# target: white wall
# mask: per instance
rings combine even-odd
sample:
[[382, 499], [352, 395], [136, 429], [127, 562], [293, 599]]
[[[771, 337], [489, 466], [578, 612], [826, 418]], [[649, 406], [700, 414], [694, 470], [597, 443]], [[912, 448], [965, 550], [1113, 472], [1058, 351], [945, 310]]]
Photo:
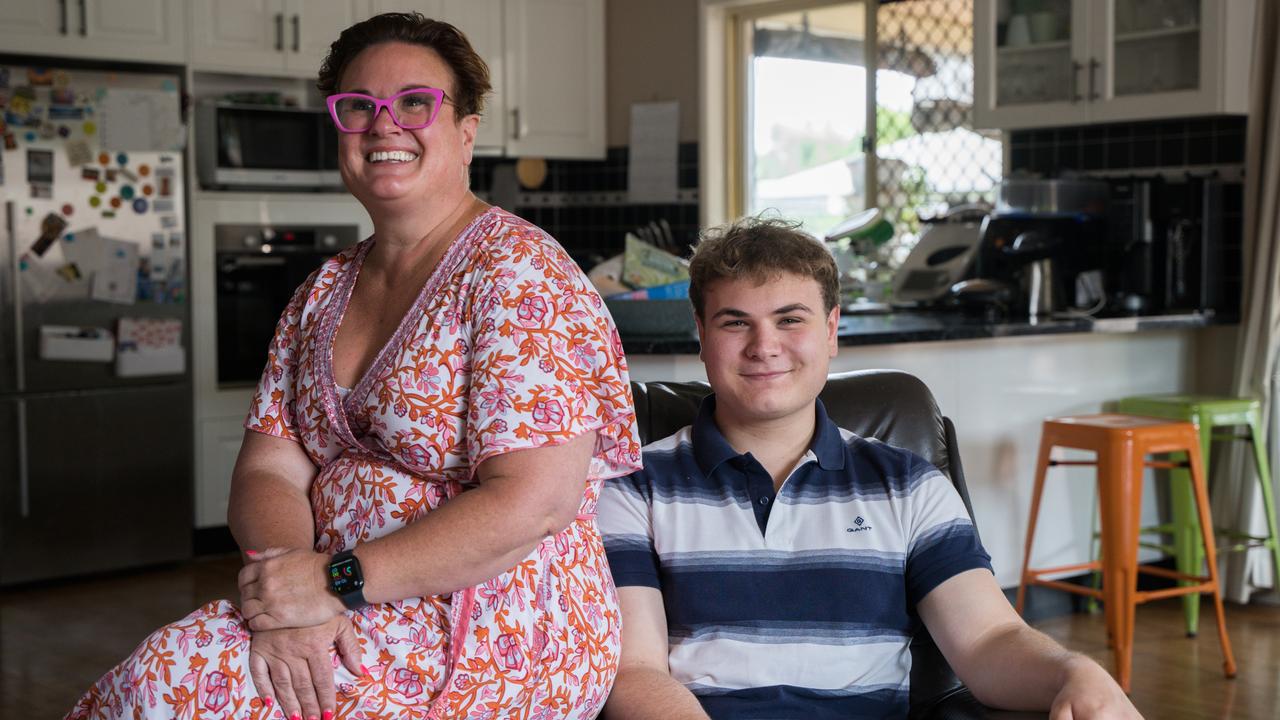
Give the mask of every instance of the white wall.
[[[1130, 394], [1194, 390], [1196, 374], [1197, 343], [1210, 329], [1120, 334], [1077, 334], [850, 347], [843, 347], [831, 367], [832, 372], [877, 368], [899, 369], [919, 376], [932, 390], [943, 412], [955, 422], [963, 465], [981, 535], [995, 567], [997, 580], [1006, 588], [1018, 583], [1042, 419], [1050, 416], [1099, 412], [1105, 403]], [[1060, 468], [1051, 471], [1042, 506], [1033, 561], [1038, 566], [1061, 565], [1089, 560], [1090, 517], [1095, 503], [1092, 468]], [[632, 379], [644, 381], [706, 379], [700, 361], [693, 355], [633, 355], [628, 358]], [[1143, 497], [1143, 524], [1155, 521], [1157, 505], [1150, 476]]]

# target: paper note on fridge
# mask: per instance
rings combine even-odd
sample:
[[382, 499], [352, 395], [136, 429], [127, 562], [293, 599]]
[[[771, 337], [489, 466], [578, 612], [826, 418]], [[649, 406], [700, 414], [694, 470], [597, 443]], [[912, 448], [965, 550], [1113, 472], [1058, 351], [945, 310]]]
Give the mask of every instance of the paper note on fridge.
[[135, 318], [121, 317], [118, 322], [116, 365], [117, 376], [128, 377], [170, 374], [179, 374], [185, 371], [185, 352], [181, 344], [183, 321], [175, 318]]
[[105, 150], [116, 151], [181, 150], [185, 136], [180, 118], [179, 97], [176, 90], [151, 90], [112, 88], [107, 89], [98, 106], [101, 145]]
[[132, 243], [103, 237], [101, 241], [102, 245], [102, 259], [101, 266], [93, 275], [91, 286], [91, 299], [126, 304], [132, 304], [135, 300], [137, 291], [138, 247]]

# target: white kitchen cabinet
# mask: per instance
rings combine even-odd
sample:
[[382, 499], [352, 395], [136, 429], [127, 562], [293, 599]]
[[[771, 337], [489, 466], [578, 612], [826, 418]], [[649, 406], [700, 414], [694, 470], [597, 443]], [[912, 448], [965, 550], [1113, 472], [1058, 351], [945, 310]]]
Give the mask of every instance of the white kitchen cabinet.
[[976, 0], [974, 8], [975, 127], [1009, 129], [1215, 114], [1244, 114], [1247, 106], [1254, 0], [1004, 0]]
[[507, 83], [506, 103], [508, 130], [505, 144], [507, 155], [567, 158], [601, 158], [605, 157], [604, 26], [603, 0], [505, 0], [504, 11], [505, 66]]
[[364, 17], [368, 6], [363, 0], [198, 0], [192, 0], [190, 62], [194, 69], [277, 76], [315, 77], [330, 45], [342, 30]]
[[163, 0], [0, 0], [0, 50], [11, 53], [26, 53], [50, 56], [181, 64], [185, 61], [184, 3]]

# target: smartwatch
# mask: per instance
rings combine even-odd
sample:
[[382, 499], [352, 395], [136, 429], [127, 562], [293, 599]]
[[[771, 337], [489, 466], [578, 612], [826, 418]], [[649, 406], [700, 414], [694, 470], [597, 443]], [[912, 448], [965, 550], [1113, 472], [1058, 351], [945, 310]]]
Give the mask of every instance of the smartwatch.
[[328, 585], [330, 590], [338, 596], [345, 607], [350, 610], [357, 610], [367, 604], [362, 591], [364, 580], [359, 562], [351, 550], [345, 550], [334, 555], [328, 567], [329, 571]]

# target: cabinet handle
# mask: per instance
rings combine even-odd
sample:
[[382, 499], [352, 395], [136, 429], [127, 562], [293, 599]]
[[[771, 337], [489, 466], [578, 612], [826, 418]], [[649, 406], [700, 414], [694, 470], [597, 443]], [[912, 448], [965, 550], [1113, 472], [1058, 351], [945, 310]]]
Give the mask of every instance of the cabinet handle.
[[1096, 100], [1101, 96], [1095, 91], [1096, 73], [1101, 63], [1092, 57], [1089, 62], [1089, 70], [1088, 99], [1091, 101]]
[[59, 33], [65, 36], [68, 32], [68, 19], [67, 0], [59, 0], [60, 20], [59, 29]]
[[1080, 102], [1083, 98], [1079, 91], [1079, 74], [1084, 70], [1084, 65], [1077, 61], [1072, 61], [1072, 91], [1070, 103], [1074, 104]]
[[291, 19], [293, 34], [293, 43], [292, 50], [296, 53], [300, 52], [300, 17], [298, 14], [294, 14]]
[[521, 136], [520, 115], [520, 111], [518, 107], [512, 110], [513, 124], [512, 139], [519, 140]]
[[276, 36], [275, 49], [282, 52], [284, 49], [284, 18], [283, 13], [277, 13], [274, 17]]
[[86, 0], [79, 0], [80, 22], [80, 31], [79, 33], [82, 37], [87, 36], [87, 23]]
[[16, 403], [17, 417], [17, 437], [20, 515], [23, 519], [30, 517], [30, 495], [27, 420], [25, 399], [19, 398]]

